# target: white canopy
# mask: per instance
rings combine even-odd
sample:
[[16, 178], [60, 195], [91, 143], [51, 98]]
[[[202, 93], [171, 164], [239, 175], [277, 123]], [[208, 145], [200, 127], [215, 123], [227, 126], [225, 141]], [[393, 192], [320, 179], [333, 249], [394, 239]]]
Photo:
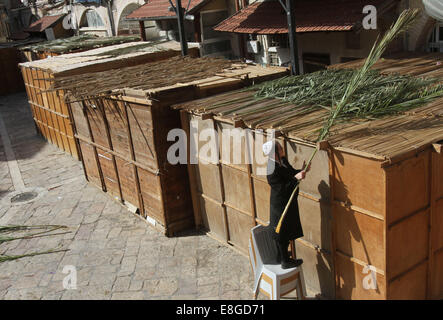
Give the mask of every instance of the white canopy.
[[443, 0], [423, 0], [423, 2], [427, 14], [439, 21], [443, 21]]

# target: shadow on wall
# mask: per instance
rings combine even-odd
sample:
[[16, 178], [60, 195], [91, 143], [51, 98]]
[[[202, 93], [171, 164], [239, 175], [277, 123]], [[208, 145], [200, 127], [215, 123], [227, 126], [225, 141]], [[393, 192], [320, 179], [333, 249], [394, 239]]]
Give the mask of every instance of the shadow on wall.
[[[346, 231], [340, 234], [335, 234], [337, 239], [336, 244], [336, 256], [343, 256], [347, 255], [354, 256], [353, 246], [353, 242], [357, 242], [361, 244], [365, 255], [366, 260], [369, 265], [373, 265], [368, 250], [366, 240], [362, 234], [354, 213], [350, 208], [351, 202], [348, 196], [348, 188], [343, 182], [333, 160], [334, 171], [335, 173], [333, 182], [334, 190], [340, 190], [340, 200], [344, 202], [346, 206], [346, 212], [341, 214], [346, 215], [346, 219], [341, 219], [341, 222], [345, 221], [346, 224], [341, 226], [341, 229]], [[338, 264], [344, 269], [340, 270], [335, 270], [336, 275], [338, 271], [338, 286], [337, 299], [351, 299], [353, 291], [357, 286], [357, 281], [361, 281], [360, 278], [356, 274], [356, 270], [353, 263], [351, 261], [349, 265]], [[341, 165], [344, 165], [344, 160], [340, 153], [335, 153], [334, 158], [338, 159]], [[378, 285], [376, 286], [375, 291], [378, 296], [380, 292]], [[361, 268], [363, 273], [364, 266], [359, 266], [356, 268]], [[338, 268], [337, 258], [335, 268]], [[335, 218], [337, 224], [337, 216], [332, 217]], [[358, 286], [359, 287], [363, 287], [363, 284]], [[333, 232], [336, 232], [336, 226]]]

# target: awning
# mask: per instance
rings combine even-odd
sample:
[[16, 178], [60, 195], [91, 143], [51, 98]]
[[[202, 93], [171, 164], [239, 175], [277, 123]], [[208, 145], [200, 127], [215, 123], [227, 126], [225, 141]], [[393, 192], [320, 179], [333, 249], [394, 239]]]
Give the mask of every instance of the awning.
[[[126, 19], [139, 20], [153, 20], [170, 19], [176, 17], [176, 13], [172, 10], [170, 10], [171, 5], [168, 0], [150, 0], [145, 4], [137, 9], [127, 16]], [[190, 14], [208, 2], [208, 0], [192, 0], [189, 2], [189, 0], [182, 0], [181, 2], [184, 9], [188, 8], [188, 3], [189, 3], [189, 9], [188, 13]], [[175, 0], [170, 1], [175, 5], [176, 4]]]
[[[363, 10], [364, 6], [369, 5], [377, 6], [378, 14], [397, 4], [399, 0], [296, 0], [295, 7], [297, 32], [342, 31], [349, 31], [360, 25], [364, 17]], [[256, 34], [283, 34], [288, 33], [286, 13], [279, 1], [260, 1], [252, 4], [222, 22], [213, 29], [217, 31], [237, 33]]]
[[23, 30], [23, 31], [28, 32], [43, 32], [48, 28], [53, 26], [54, 25], [63, 18], [66, 14], [60, 14], [62, 15], [45, 16], [38, 20], [33, 23]]
[[443, 1], [441, 0], [423, 0], [423, 3], [427, 14], [435, 19], [439, 21], [443, 21]]

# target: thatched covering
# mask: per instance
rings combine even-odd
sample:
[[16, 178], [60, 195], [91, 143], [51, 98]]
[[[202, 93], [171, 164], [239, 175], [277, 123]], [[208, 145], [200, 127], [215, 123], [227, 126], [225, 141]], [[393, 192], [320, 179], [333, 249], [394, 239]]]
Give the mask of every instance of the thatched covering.
[[[112, 63], [117, 63], [119, 68], [125, 66], [125, 61], [140, 61], [138, 64], [151, 60], [161, 60], [180, 53], [181, 49], [180, 44], [175, 41], [157, 41], [141, 42], [139, 41], [113, 45], [81, 52], [60, 55], [45, 59], [19, 64], [23, 67], [32, 68], [48, 71], [56, 76], [77, 74], [80, 73], [90, 73], [100, 71], [95, 69], [94, 66], [99, 65], [109, 65]], [[196, 45], [189, 44], [191, 53], [197, 50]]]
[[[256, 74], [266, 75], [266, 69], [261, 67], [248, 65], [243, 63], [239, 63], [217, 58], [206, 58], [175, 57], [167, 60], [149, 63], [133, 67], [122, 68], [120, 69], [74, 76], [55, 78], [53, 84], [52, 89], [61, 89], [70, 93], [77, 99], [92, 97], [120, 89], [130, 88], [134, 90], [147, 91], [165, 87], [187, 84], [188, 85], [194, 82], [209, 81], [223, 81], [224, 78], [236, 78], [241, 79], [250, 76], [252, 79]], [[275, 72], [275, 69], [284, 70], [281, 68], [270, 68], [269, 73]]]
[[[374, 120], [358, 119], [337, 123], [332, 129], [328, 142], [333, 146], [356, 150], [377, 156], [381, 158], [390, 158], [423, 145], [443, 139], [443, 97], [409, 111]], [[179, 105], [174, 108], [184, 109], [199, 114], [212, 114], [217, 117], [234, 122], [243, 121], [247, 127], [257, 129], [275, 129], [296, 140], [314, 143], [323, 124], [324, 120], [329, 114], [329, 109], [320, 107], [316, 108], [304, 108], [283, 99], [269, 98], [257, 99], [256, 94], [260, 87], [256, 87], [251, 90], [241, 90]], [[409, 57], [401, 56], [381, 60], [374, 67], [383, 74], [398, 74], [419, 77], [443, 79], [442, 54], [429, 54]], [[335, 66], [335, 69], [360, 67], [363, 61], [349, 63]]]
[[99, 37], [91, 35], [80, 35], [82, 36], [77, 36], [49, 41], [41, 42], [37, 44], [28, 45], [20, 48], [20, 50], [26, 51], [39, 52], [49, 52], [61, 54], [66, 53], [72, 52], [80, 50], [87, 50], [112, 45], [131, 42], [138, 41], [141, 39], [137, 36], [126, 36], [104, 37]]

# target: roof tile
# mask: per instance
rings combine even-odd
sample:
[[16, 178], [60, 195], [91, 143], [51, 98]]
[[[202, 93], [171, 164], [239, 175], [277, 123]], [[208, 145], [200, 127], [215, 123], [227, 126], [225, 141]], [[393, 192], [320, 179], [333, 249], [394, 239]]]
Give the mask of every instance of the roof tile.
[[60, 19], [66, 15], [64, 14], [60, 14], [62, 15], [45, 16], [38, 20], [33, 23], [23, 30], [23, 31], [28, 32], [43, 32], [48, 28], [55, 24]]
[[[137, 9], [127, 16], [128, 19], [149, 19], [168, 18], [173, 17], [176, 15], [174, 11], [170, 11], [169, 9], [171, 6], [169, 0], [150, 0], [141, 7]], [[189, 7], [189, 11], [192, 11], [196, 7], [207, 0], [191, 0]], [[188, 4], [188, 0], [182, 0], [182, 7], [187, 8]], [[172, 0], [172, 2], [175, 6], [175, 0]]]
[[[398, 0], [297, 0], [295, 6], [297, 32], [334, 31], [348, 31], [352, 29], [357, 22], [362, 21], [363, 17], [362, 9], [366, 5], [374, 5], [378, 7]], [[279, 34], [288, 33], [286, 14], [281, 4], [277, 1], [258, 1], [250, 5], [219, 24], [214, 29], [218, 31], [254, 34]]]

